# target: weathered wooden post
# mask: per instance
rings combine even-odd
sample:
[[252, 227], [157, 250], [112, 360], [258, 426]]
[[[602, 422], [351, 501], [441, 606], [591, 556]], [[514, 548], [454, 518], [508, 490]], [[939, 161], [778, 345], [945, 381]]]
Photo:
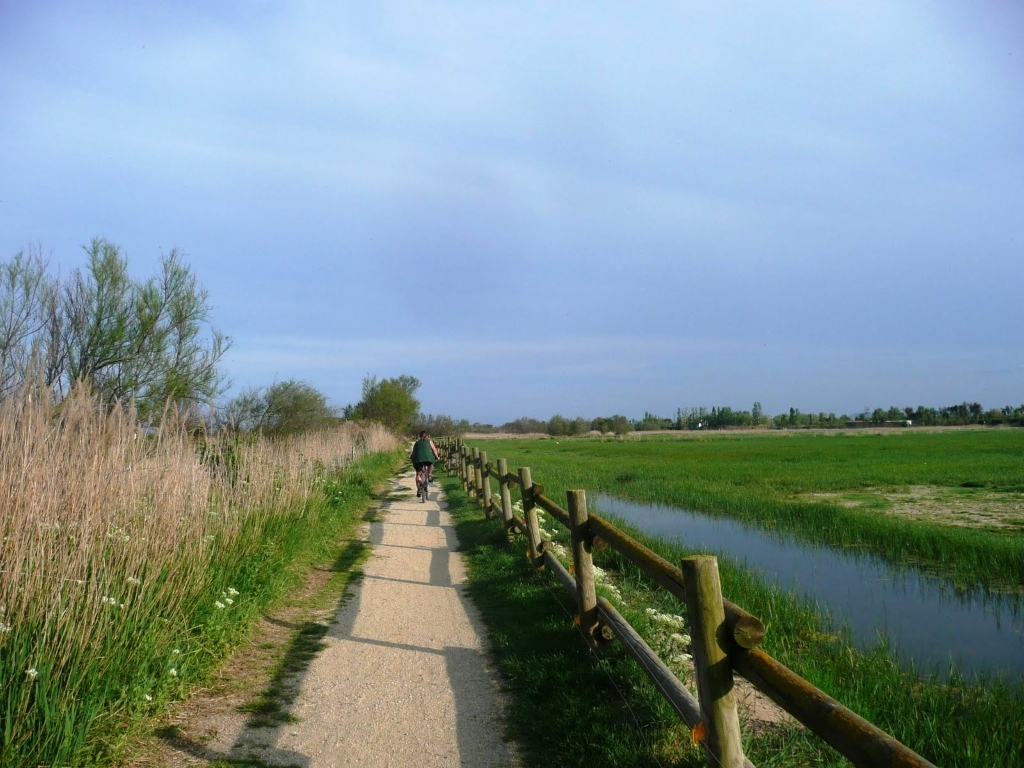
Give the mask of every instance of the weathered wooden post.
[[507, 460], [503, 458], [499, 458], [497, 463], [498, 467], [498, 473], [500, 477], [499, 487], [501, 502], [503, 525], [510, 542], [513, 537], [511, 526], [513, 515], [511, 497], [511, 488], [507, 478], [508, 473]]
[[460, 478], [462, 482], [463, 489], [468, 495], [469, 489], [468, 446], [462, 444], [459, 458], [460, 462], [459, 467]]
[[472, 457], [470, 469], [471, 479], [471, 494], [476, 500], [479, 507], [481, 496], [481, 481], [479, 464], [480, 462], [480, 449], [475, 446], [472, 450]]
[[492, 514], [491, 501], [492, 490], [490, 482], [489, 465], [486, 451], [481, 451], [480, 455], [482, 486], [482, 502], [484, 509], [486, 519], [490, 519]]
[[591, 538], [589, 526], [585, 490], [571, 490], [567, 492], [568, 508], [575, 577], [577, 585], [577, 599], [579, 615], [579, 625], [588, 641], [593, 645], [597, 644], [595, 636], [598, 626], [597, 602], [591, 548]]
[[519, 468], [520, 488], [523, 503], [524, 519], [528, 528], [529, 550], [529, 555], [535, 568], [541, 568], [543, 564], [542, 553], [542, 543], [535, 504], [533, 486], [530, 467]]
[[693, 556], [682, 559], [681, 565], [684, 581], [687, 612], [690, 625], [698, 697], [705, 727], [707, 746], [713, 759], [709, 763], [726, 768], [743, 768], [744, 760], [736, 700], [733, 689], [733, 675], [727, 652], [727, 634], [723, 600], [716, 559], [712, 556]]

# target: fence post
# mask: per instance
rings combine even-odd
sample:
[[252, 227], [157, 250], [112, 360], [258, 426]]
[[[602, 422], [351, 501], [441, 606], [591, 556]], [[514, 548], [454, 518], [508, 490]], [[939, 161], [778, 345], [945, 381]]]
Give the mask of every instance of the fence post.
[[482, 485], [482, 501], [486, 520], [490, 519], [492, 514], [491, 503], [491, 495], [492, 489], [490, 484], [489, 465], [486, 451], [480, 451], [480, 458]]
[[530, 467], [521, 467], [518, 472], [520, 480], [520, 487], [523, 504], [524, 518], [528, 529], [529, 549], [529, 556], [535, 568], [541, 568], [543, 564], [541, 539], [538, 520], [535, 505]]
[[480, 452], [479, 448], [475, 447], [472, 450], [472, 457], [469, 469], [470, 470], [471, 490], [471, 496], [476, 499], [478, 506], [480, 505], [481, 493], [481, 481], [479, 467]]
[[468, 454], [468, 450], [464, 443], [461, 447], [459, 458], [459, 469], [460, 477], [464, 491], [468, 494], [469, 490]]
[[510, 485], [506, 478], [508, 473], [507, 460], [503, 458], [499, 458], [497, 464], [500, 478], [499, 485], [503, 523], [510, 541], [512, 538], [511, 523], [513, 514], [510, 489]]
[[598, 628], [597, 604], [585, 490], [571, 490], [567, 492], [568, 498], [568, 509], [575, 575], [577, 586], [577, 597], [580, 627], [591, 644], [596, 645], [595, 634]]
[[727, 653], [724, 648], [726, 631], [724, 609], [716, 558], [712, 556], [683, 557], [681, 564], [684, 581], [687, 612], [690, 626], [699, 702], [705, 727], [707, 745], [713, 759], [723, 768], [743, 768], [744, 761], [736, 701], [733, 689], [733, 674]]

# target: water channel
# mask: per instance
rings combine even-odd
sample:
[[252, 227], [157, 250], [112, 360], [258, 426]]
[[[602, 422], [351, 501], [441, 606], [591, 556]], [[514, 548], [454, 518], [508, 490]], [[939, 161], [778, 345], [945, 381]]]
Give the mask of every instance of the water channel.
[[816, 603], [831, 616], [836, 626], [847, 625], [856, 644], [863, 649], [876, 645], [884, 635], [900, 658], [923, 672], [935, 671], [946, 676], [951, 659], [968, 678], [983, 672], [998, 672], [1018, 681], [1024, 679], [1024, 597], [979, 590], [967, 592], [956, 590], [948, 580], [924, 574], [912, 568], [900, 569], [862, 551], [839, 550], [811, 544], [730, 519], [713, 517], [671, 507], [636, 503], [600, 494], [596, 496], [595, 511], [617, 516], [647, 533], [678, 541], [685, 546], [734, 559], [767, 581]]

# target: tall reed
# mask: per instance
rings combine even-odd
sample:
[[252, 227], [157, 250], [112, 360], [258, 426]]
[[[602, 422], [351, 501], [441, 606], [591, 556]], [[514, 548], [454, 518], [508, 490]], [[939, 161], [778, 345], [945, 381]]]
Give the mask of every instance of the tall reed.
[[248, 600], [245, 590], [259, 588], [260, 568], [282, 527], [317, 516], [318, 484], [358, 453], [395, 450], [398, 440], [381, 428], [344, 425], [331, 431], [276, 441], [198, 437], [173, 422], [155, 432], [142, 428], [131, 409], [102, 409], [81, 387], [58, 405], [43, 391], [29, 389], [0, 403], [0, 491], [3, 501], [0, 534], [0, 765], [65, 764], [83, 753], [98, 718], [145, 709], [176, 690], [204, 656], [215, 654], [219, 628], [229, 629]]

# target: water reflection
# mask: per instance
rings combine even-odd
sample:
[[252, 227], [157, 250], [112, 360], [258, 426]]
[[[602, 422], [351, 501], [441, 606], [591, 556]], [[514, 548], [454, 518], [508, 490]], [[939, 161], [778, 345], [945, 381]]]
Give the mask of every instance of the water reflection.
[[903, 661], [912, 661], [918, 670], [946, 672], [952, 659], [964, 674], [971, 676], [982, 671], [1000, 671], [1018, 679], [1024, 677], [1024, 614], [1021, 596], [994, 593], [986, 590], [957, 590], [948, 580], [923, 574], [911, 568], [900, 570], [861, 550], [839, 550], [803, 542], [733, 520], [711, 517], [676, 508], [635, 503], [600, 494], [596, 495], [596, 509], [621, 518], [650, 534], [677, 540], [691, 548], [697, 548], [732, 557], [770, 582], [813, 600], [839, 624], [847, 624], [860, 648], [876, 645], [880, 636], [887, 636]]

